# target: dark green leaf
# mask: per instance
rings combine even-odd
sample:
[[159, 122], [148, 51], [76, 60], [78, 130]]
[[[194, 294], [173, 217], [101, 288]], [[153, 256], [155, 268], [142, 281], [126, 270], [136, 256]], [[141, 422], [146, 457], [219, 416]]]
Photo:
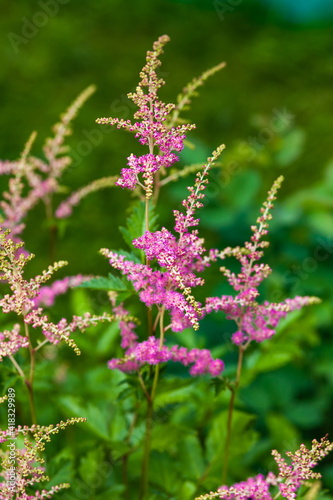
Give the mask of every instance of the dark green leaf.
[[134, 290], [130, 282], [124, 277], [119, 277], [112, 275], [110, 272], [107, 277], [95, 277], [88, 281], [83, 282], [80, 287], [96, 289], [109, 291], [126, 292], [133, 292]]

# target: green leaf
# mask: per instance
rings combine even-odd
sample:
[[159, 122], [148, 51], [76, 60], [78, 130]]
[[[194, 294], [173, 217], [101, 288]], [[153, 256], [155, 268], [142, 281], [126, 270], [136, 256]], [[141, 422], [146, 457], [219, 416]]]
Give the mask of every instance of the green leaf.
[[153, 421], [153, 425], [151, 445], [152, 450], [156, 450], [160, 452], [171, 451], [175, 446], [179, 447], [178, 446], [186, 434], [192, 431], [186, 427], [175, 424], [158, 424]]
[[166, 380], [160, 382], [160, 386], [159, 386], [155, 401], [155, 408], [166, 406], [164, 405], [175, 403], [179, 403], [184, 401], [188, 401], [190, 396], [195, 390], [192, 379], [181, 381], [178, 379]]
[[106, 326], [103, 330], [98, 339], [96, 346], [96, 354], [100, 356], [109, 355], [113, 347], [117, 341], [119, 336], [119, 329], [118, 322], [114, 322]]
[[[166, 453], [160, 453], [154, 450], [151, 457], [150, 466], [151, 490], [157, 493], [156, 499], [163, 498], [171, 499], [176, 497], [170, 495], [177, 494], [181, 483], [178, 472], [174, 466], [174, 457], [172, 457]], [[178, 494], [176, 498], [179, 498]]]
[[267, 414], [265, 418], [269, 432], [272, 442], [272, 448], [278, 448], [281, 453], [284, 451], [291, 451], [298, 448], [299, 444], [301, 440], [300, 434], [298, 428], [294, 424], [290, 422], [290, 419], [281, 414], [271, 412]]
[[89, 294], [86, 290], [80, 289], [76, 287], [72, 291], [70, 298], [73, 313], [76, 315], [82, 315], [88, 311], [91, 311], [93, 306], [89, 296]]
[[182, 483], [178, 493], [181, 500], [193, 500], [194, 497], [197, 489], [197, 486], [193, 483], [189, 481], [186, 481]]
[[130, 281], [129, 281], [124, 277], [119, 277], [112, 275], [110, 272], [107, 277], [95, 277], [88, 281], [83, 282], [79, 287], [95, 289], [108, 291], [127, 292], [134, 292], [134, 289]]
[[82, 456], [80, 460], [79, 471], [81, 478], [89, 484], [94, 484], [96, 476], [97, 476], [99, 471], [100, 465], [103, 461], [104, 455], [103, 451], [101, 447], [97, 447], [87, 452], [84, 456]]
[[73, 475], [73, 463], [71, 462], [67, 462], [59, 468], [59, 466], [56, 470], [54, 467], [48, 467], [48, 474], [50, 474], [50, 481], [48, 482], [48, 486], [49, 488], [56, 485], [63, 483], [72, 481]]
[[[133, 248], [133, 240], [143, 235], [146, 230], [146, 206], [144, 201], [140, 201], [133, 204], [131, 212], [129, 216], [126, 221], [126, 227], [119, 227], [120, 232], [123, 236], [124, 240], [128, 245], [135, 253], [138, 257], [142, 258], [142, 251], [138, 249]], [[155, 231], [157, 227], [157, 215], [155, 214], [154, 207], [151, 201], [149, 203], [149, 231]]]
[[183, 472], [183, 478], [197, 481], [198, 478], [202, 476], [205, 468], [205, 464], [203, 458], [203, 451], [198, 438], [195, 434], [189, 434], [183, 439], [179, 448], [179, 463]]
[[[253, 430], [253, 421], [255, 417], [250, 414], [236, 410], [233, 411], [229, 456], [229, 470], [233, 470], [233, 465], [236, 470], [240, 471], [246, 454], [254, 444], [258, 437], [257, 432]], [[206, 441], [207, 459], [212, 465], [212, 473], [221, 473], [222, 464], [224, 460], [228, 410], [221, 412], [212, 422]]]
[[61, 405], [68, 413], [72, 417], [82, 417], [87, 418], [86, 424], [94, 434], [103, 439], [107, 441], [111, 439], [108, 429], [107, 415], [103, 412], [97, 407], [91, 404], [84, 407], [81, 403], [78, 397], [68, 396], [63, 396], [60, 400]]
[[282, 140], [282, 146], [276, 155], [277, 162], [280, 166], [285, 167], [289, 165], [298, 158], [303, 151], [304, 147], [305, 139], [305, 134], [303, 130], [299, 129], [294, 129], [287, 134]]

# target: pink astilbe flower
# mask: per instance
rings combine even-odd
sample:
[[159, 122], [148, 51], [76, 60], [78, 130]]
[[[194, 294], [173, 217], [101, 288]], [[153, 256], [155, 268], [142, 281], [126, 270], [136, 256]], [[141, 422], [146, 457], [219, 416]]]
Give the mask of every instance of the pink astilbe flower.
[[279, 469], [278, 476], [271, 472], [269, 472], [266, 477], [261, 474], [249, 478], [245, 481], [229, 486], [221, 486], [217, 491], [202, 495], [196, 498], [196, 500], [210, 500], [216, 498], [223, 500], [271, 500], [279, 497], [280, 495], [288, 500], [295, 500], [298, 491], [303, 484], [312, 479], [319, 479], [322, 477], [320, 473], [313, 472], [313, 468], [317, 466], [319, 461], [325, 457], [329, 452], [333, 450], [333, 444], [325, 437], [319, 442], [313, 439], [311, 450], [307, 449], [305, 445], [301, 444], [300, 448], [294, 453], [290, 452], [285, 452], [290, 459], [289, 465], [275, 449], [272, 453]]
[[[4, 313], [8, 313], [13, 312], [22, 318], [24, 323], [27, 325], [31, 324], [34, 328], [40, 327], [47, 341], [56, 344], [63, 340], [79, 354], [80, 352], [74, 341], [70, 336], [77, 329], [83, 331], [90, 326], [96, 325], [100, 321], [112, 321], [114, 317], [106, 313], [99, 316], [94, 316], [87, 312], [83, 317], [73, 316], [71, 322], [63, 318], [56, 324], [49, 321], [48, 317], [44, 312], [43, 308], [36, 306], [36, 300], [39, 296], [42, 284], [49, 280], [54, 272], [67, 264], [67, 262], [63, 261], [56, 262], [40, 275], [28, 280], [24, 279], [24, 266], [35, 256], [31, 255], [27, 256], [23, 254], [17, 255], [17, 250], [22, 247], [23, 243], [15, 243], [10, 239], [8, 230], [0, 234], [0, 269], [1, 273], [0, 278], [8, 284], [10, 288], [10, 293], [5, 294], [0, 300], [0, 306]], [[26, 338], [20, 338], [16, 327], [12, 332], [13, 336], [9, 338], [2, 347], [3, 356], [7, 350], [9, 355], [16, 351], [21, 347], [26, 347]], [[8, 338], [8, 332], [5, 336]]]
[[121, 347], [125, 350], [123, 358], [113, 358], [108, 363], [109, 369], [118, 369], [123, 372], [130, 372], [135, 371], [145, 364], [154, 365], [170, 361], [179, 362], [185, 366], [192, 365], [190, 369], [190, 375], [196, 376], [208, 373], [213, 376], [219, 376], [224, 369], [224, 362], [218, 359], [213, 359], [210, 352], [206, 349], [193, 349], [189, 350], [184, 347], [180, 347], [176, 345], [169, 347], [162, 345], [159, 339], [152, 335], [147, 340], [140, 343], [134, 330], [137, 325], [122, 304], [115, 306], [115, 302], [111, 299], [113, 306], [113, 313], [116, 320], [119, 319], [119, 323], [121, 338]]
[[[0, 450], [1, 458], [1, 465], [0, 476], [5, 479], [0, 484], [0, 500], [37, 500], [45, 498], [50, 498], [56, 493], [64, 489], [70, 488], [70, 484], [65, 483], [54, 486], [49, 489], [40, 489], [32, 494], [32, 487], [42, 482], [50, 481], [50, 479], [45, 473], [45, 469], [43, 466], [45, 460], [42, 456], [45, 449], [45, 444], [51, 440], [51, 436], [70, 425], [86, 421], [86, 419], [78, 417], [69, 419], [56, 425], [45, 426], [35, 425], [7, 429], [6, 431], [0, 430], [0, 443], [4, 444]], [[23, 448], [16, 447], [17, 438], [21, 436], [24, 438]]]
[[119, 319], [119, 324], [122, 341], [121, 339], [121, 346], [123, 349], [127, 349], [127, 353], [137, 345], [138, 335], [133, 331], [137, 326], [132, 317], [130, 316], [128, 311], [120, 304], [120, 305], [113, 307], [113, 312], [116, 320]]
[[272, 500], [273, 498], [270, 493], [269, 489], [270, 485], [265, 477], [261, 474], [260, 474], [252, 478], [249, 478], [245, 481], [237, 483], [230, 487], [221, 487], [218, 491], [218, 498], [225, 500]]
[[[175, 219], [175, 231], [179, 234], [178, 238], [165, 228], [154, 232], [147, 231], [140, 237], [132, 241], [134, 246], [144, 251], [147, 259], [147, 264], [140, 264], [128, 260], [123, 256], [107, 249], [102, 249], [101, 253], [108, 258], [111, 266], [120, 271], [132, 282], [134, 287], [139, 293], [139, 299], [149, 307], [153, 305], [162, 306], [171, 313], [171, 331], [180, 331], [192, 325], [197, 330], [201, 312], [201, 306], [192, 295], [191, 288], [203, 284], [203, 279], [195, 274], [202, 271], [209, 265], [210, 261], [216, 258], [214, 251], [208, 256], [204, 256], [205, 249], [203, 245], [203, 239], [199, 238], [197, 230], [189, 232], [189, 228], [198, 225], [198, 219], [194, 219], [195, 210], [202, 206], [201, 200], [204, 196], [203, 191], [206, 185], [208, 172], [225, 147], [221, 145], [208, 160], [202, 172], [197, 174], [194, 187], [189, 187], [190, 194], [183, 204], [186, 210], [184, 214], [178, 211], [174, 211]], [[154, 270], [151, 263], [156, 260], [160, 269]]]
[[160, 341], [152, 335], [147, 340], [140, 343], [135, 342], [130, 348], [125, 351], [125, 357], [122, 359], [115, 358], [109, 361], [108, 367], [112, 369], [116, 368], [124, 372], [134, 371], [144, 364], [154, 365], [170, 361], [179, 362], [185, 366], [192, 365], [189, 371], [192, 376], [197, 376], [205, 374], [209, 374], [213, 376], [219, 376], [224, 369], [224, 364], [222, 360], [212, 358], [210, 351], [206, 349], [194, 349], [188, 350], [188, 348], [176, 346], [168, 347], [164, 345], [160, 347]]
[[226, 295], [219, 297], [210, 297], [206, 299], [205, 312], [209, 313], [213, 311], [224, 311], [229, 319], [235, 320], [238, 330], [232, 335], [232, 340], [235, 344], [245, 346], [251, 341], [261, 342], [275, 334], [275, 330], [281, 318], [285, 317], [289, 312], [301, 308], [306, 305], [313, 304], [320, 301], [315, 297], [296, 297], [292, 299], [287, 299], [277, 304], [266, 301], [260, 305], [256, 300], [259, 295], [258, 288], [262, 281], [272, 272], [268, 265], [256, 263], [263, 257], [263, 249], [268, 246], [268, 242], [261, 239], [267, 234], [268, 222], [271, 218], [270, 210], [272, 209], [276, 193], [283, 180], [282, 176], [275, 181], [261, 210], [262, 214], [257, 220], [257, 224], [251, 227], [253, 234], [250, 241], [245, 243], [245, 249], [238, 248], [234, 249], [227, 248], [223, 252], [215, 253], [214, 258], [218, 256], [223, 259], [232, 255], [241, 263], [241, 270], [237, 275], [224, 267], [220, 268], [230, 284], [238, 294], [236, 296]]
[[168, 168], [178, 160], [176, 153], [182, 150], [186, 131], [193, 129], [195, 125], [181, 125], [174, 127], [168, 127], [166, 123], [167, 118], [175, 108], [175, 104], [166, 104], [158, 99], [157, 92], [165, 82], [157, 76], [156, 70], [161, 64], [159, 57], [163, 51], [163, 47], [169, 40], [169, 36], [163, 35], [154, 43], [153, 51], [147, 51], [146, 63], [140, 74], [141, 80], [138, 85], [135, 93], [129, 93], [128, 97], [140, 108], [134, 115], [135, 122], [114, 118], [101, 118], [95, 121], [100, 124], [109, 124], [134, 132], [140, 143], [148, 146], [149, 152], [141, 156], [131, 154], [128, 158], [128, 168], [123, 168], [120, 177], [117, 182], [119, 186], [133, 190], [138, 184], [144, 189], [147, 199], [151, 197], [153, 192], [154, 174], [162, 168]]
[[15, 324], [11, 331], [7, 330], [0, 332], [0, 362], [4, 359], [2, 357], [11, 356], [17, 352], [21, 348], [27, 348], [29, 345], [29, 341], [27, 337], [20, 335], [20, 324]]
[[110, 265], [121, 272], [132, 282], [134, 287], [139, 293], [139, 299], [149, 307], [154, 305], [163, 306], [170, 312], [171, 320], [171, 329], [174, 331], [180, 331], [191, 325], [191, 321], [197, 323], [198, 314], [192, 305], [188, 303], [182, 294], [174, 289], [177, 285], [177, 282], [173, 280], [169, 272], [164, 271], [154, 270], [148, 265], [136, 263], [125, 259], [125, 257], [116, 253], [103, 248], [100, 252], [109, 259]]
[[321, 479], [321, 474], [312, 471], [313, 468], [317, 466], [319, 461], [326, 456], [329, 452], [333, 450], [333, 443], [330, 443], [326, 435], [319, 442], [314, 439], [310, 450], [309, 451], [303, 443], [295, 453], [287, 452], [286, 453], [292, 463], [288, 464], [275, 449], [271, 452], [279, 468], [279, 474], [277, 480], [279, 484], [279, 490], [281, 495], [288, 500], [293, 500], [296, 498], [296, 494], [301, 485], [306, 481], [312, 479]]

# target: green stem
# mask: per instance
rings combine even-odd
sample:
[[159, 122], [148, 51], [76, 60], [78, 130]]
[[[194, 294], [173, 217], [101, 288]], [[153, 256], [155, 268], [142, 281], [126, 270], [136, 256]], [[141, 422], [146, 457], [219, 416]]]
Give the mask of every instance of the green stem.
[[37, 424], [36, 415], [34, 400], [33, 382], [34, 380], [35, 358], [35, 349], [33, 348], [30, 336], [28, 324], [24, 323], [26, 337], [29, 339], [30, 366], [29, 374], [29, 378], [25, 378], [25, 383], [27, 387], [28, 391], [29, 401], [30, 412], [32, 424]]
[[11, 354], [9, 357], [12, 363], [18, 372], [21, 377], [25, 380], [25, 375], [22, 369], [15, 359]]
[[[130, 496], [128, 476], [128, 460], [131, 453], [131, 451], [128, 451], [122, 458], [122, 477], [125, 488], [123, 495], [124, 500], [130, 500]], [[140, 404], [136, 403], [136, 407], [133, 419], [128, 431], [127, 437], [126, 437], [125, 441], [127, 445], [130, 445], [131, 441], [131, 437], [137, 421], [138, 417], [138, 409], [139, 405]]]
[[[149, 469], [149, 465], [151, 449], [151, 442], [153, 423], [153, 419], [154, 401], [158, 382], [159, 374], [159, 365], [157, 364], [155, 368], [154, 378], [150, 395], [148, 395], [141, 377], [141, 381], [145, 390], [147, 401], [147, 407], [146, 428], [144, 448], [144, 452], [142, 464], [141, 487], [140, 496], [140, 500], [144, 500], [148, 490]], [[164, 339], [164, 314], [165, 308], [163, 307], [159, 310], [160, 316], [160, 348], [162, 347]]]
[[227, 475], [228, 471], [228, 467], [230, 447], [232, 427], [232, 421], [235, 399], [239, 385], [240, 381], [242, 366], [243, 359], [243, 355], [245, 350], [244, 346], [240, 346], [239, 350], [239, 354], [237, 368], [236, 377], [234, 385], [231, 389], [231, 395], [228, 409], [227, 428], [225, 446], [223, 467], [222, 474], [222, 485], [226, 484]]
[[[142, 464], [141, 479], [140, 500], [144, 500], [146, 496], [148, 489], [149, 462], [150, 457], [151, 445], [152, 424], [153, 410], [153, 403], [150, 397], [147, 403], [146, 431], [145, 436], [144, 451]], [[156, 369], [159, 367], [157, 365]], [[156, 370], [155, 373], [156, 376]]]

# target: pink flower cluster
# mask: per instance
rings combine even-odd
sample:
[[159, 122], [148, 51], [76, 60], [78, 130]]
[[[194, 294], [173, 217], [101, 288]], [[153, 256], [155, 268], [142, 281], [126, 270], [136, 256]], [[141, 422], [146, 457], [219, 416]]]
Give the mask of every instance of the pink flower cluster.
[[[278, 476], [270, 471], [266, 477], [261, 474], [230, 486], [223, 486], [219, 488], [217, 492], [212, 492], [196, 498], [196, 500], [210, 500], [216, 498], [223, 500], [272, 500], [276, 498], [280, 495], [288, 500], [296, 500], [298, 489], [307, 481], [313, 479], [320, 479], [322, 474], [313, 472], [313, 468], [317, 466], [319, 461], [326, 456], [329, 452], [333, 450], [333, 444], [325, 437], [319, 442], [313, 439], [311, 449], [307, 449], [305, 445], [301, 444], [300, 448], [294, 453], [286, 451], [286, 455], [291, 459], [288, 465], [277, 451], [273, 449], [272, 453], [279, 469]], [[273, 487], [275, 491], [272, 494]]]
[[[56, 344], [63, 340], [74, 349], [77, 354], [81, 353], [70, 335], [77, 329], [83, 331], [90, 326], [96, 325], [100, 321], [110, 321], [114, 318], [108, 314], [97, 316], [86, 313], [83, 317], [75, 316], [69, 321], [63, 317], [58, 323], [51, 322], [45, 313], [42, 307], [36, 307], [41, 301], [43, 294], [41, 285], [52, 277], [53, 273], [68, 263], [64, 261], [56, 262], [40, 275], [27, 280], [24, 276], [24, 267], [34, 256], [17, 255], [17, 250], [22, 247], [23, 243], [15, 243], [10, 239], [8, 230], [0, 234], [0, 262], [1, 278], [10, 286], [10, 293], [5, 294], [0, 300], [0, 306], [4, 313], [14, 312], [21, 317], [26, 325], [31, 325], [35, 328], [40, 327], [43, 334], [49, 342]], [[16, 324], [11, 332], [7, 331], [3, 332], [0, 337], [0, 356], [10, 356], [16, 352], [22, 347], [27, 347], [29, 343], [27, 338], [20, 336], [19, 329]], [[70, 278], [55, 286], [55, 291], [51, 286], [53, 296], [66, 288], [74, 280]], [[47, 294], [49, 300], [51, 299], [50, 290]], [[82, 282], [83, 277], [77, 279]]]
[[[269, 192], [256, 225], [252, 227], [253, 234], [250, 241], [245, 243], [245, 248], [227, 248], [221, 252], [215, 249], [206, 252], [203, 239], [198, 236], [196, 211], [201, 208], [210, 169], [223, 150], [223, 145], [216, 150], [201, 171], [197, 173], [194, 185], [188, 188], [189, 194], [183, 202], [184, 212], [174, 210], [176, 236], [164, 227], [156, 232], [149, 231], [148, 201], [154, 193], [154, 176], [159, 170], [169, 167], [178, 159], [175, 152], [182, 150], [186, 132], [193, 127], [185, 124], [175, 128], [166, 122], [168, 116], [176, 107], [171, 104], [165, 104], [158, 99], [157, 93], [164, 81], [158, 78], [156, 71], [160, 64], [159, 57], [168, 38], [164, 36], [154, 43], [153, 51], [147, 53], [146, 64], [139, 75], [141, 79], [134, 93], [127, 95], [139, 107], [134, 116], [135, 122], [113, 118], [98, 118], [97, 123], [114, 125], [135, 133], [141, 144], [148, 146], [149, 152], [141, 156], [129, 155], [128, 168], [124, 168], [116, 184], [133, 190], [138, 184], [144, 189], [146, 196], [146, 232], [132, 241], [133, 246], [143, 251], [146, 258], [145, 263], [134, 262], [112, 250], [102, 249], [101, 253], [108, 258], [111, 266], [119, 271], [131, 281], [141, 300], [147, 307], [157, 306], [158, 314], [166, 310], [170, 316], [170, 324], [162, 328], [161, 345], [154, 336], [156, 324], [148, 334], [150, 338], [139, 345], [132, 328], [124, 323], [120, 326], [123, 338], [123, 347], [127, 349], [125, 360], [111, 360], [108, 366], [125, 370], [137, 368], [143, 363], [155, 364], [170, 360], [178, 360], [186, 364], [193, 361], [192, 373], [203, 371], [213, 372], [211, 355], [207, 352], [183, 351], [179, 348], [167, 348], [164, 344], [164, 334], [169, 328], [176, 333], [190, 326], [197, 330], [200, 318], [213, 311], [225, 311], [227, 318], [236, 321], [237, 330], [232, 337], [233, 343], [246, 347], [251, 340], [259, 342], [272, 337], [280, 319], [290, 311], [318, 301], [312, 297], [288, 299], [279, 304], [266, 302], [259, 304], [256, 300], [259, 295], [258, 287], [271, 271], [268, 265], [258, 263], [263, 254], [263, 249], [269, 244], [262, 239], [266, 234], [276, 193], [282, 183], [283, 177], [277, 179]], [[195, 299], [192, 293], [193, 287], [204, 285], [204, 279], [197, 275], [218, 258], [224, 259], [233, 255], [241, 263], [241, 271], [236, 274], [223, 267], [222, 271], [236, 292], [236, 296], [208, 297], [204, 306]], [[224, 364], [218, 360], [216, 372], [221, 372]]]
[[170, 361], [179, 362], [185, 366], [192, 365], [189, 372], [193, 377], [207, 373], [217, 377], [224, 369], [224, 362], [218, 359], [213, 359], [209, 350], [205, 349], [188, 349], [175, 345], [170, 348], [164, 345], [160, 346], [160, 342], [156, 337], [151, 336], [145, 341], [139, 343], [138, 338], [134, 330], [136, 326], [122, 305], [113, 308], [114, 317], [120, 320], [119, 324], [121, 336], [121, 346], [125, 351], [124, 358], [119, 359], [117, 358], [111, 359], [108, 363], [109, 369], [118, 369], [124, 372], [134, 371], [139, 369], [142, 365], [147, 364], [154, 365]]
[[312, 469], [317, 466], [319, 461], [326, 456], [329, 452], [333, 450], [333, 443], [330, 443], [326, 435], [319, 442], [314, 439], [310, 450], [309, 451], [303, 443], [295, 453], [287, 452], [286, 453], [292, 463], [287, 463], [276, 450], [272, 450], [272, 454], [279, 468], [279, 474], [277, 481], [279, 484], [279, 490], [281, 495], [288, 500], [294, 500], [297, 495], [297, 491], [304, 482], [311, 479], [320, 479], [322, 474], [313, 472]]
[[101, 253], [108, 258], [111, 266], [119, 270], [132, 282], [134, 287], [139, 293], [139, 299], [149, 307], [154, 305], [163, 306], [170, 312], [172, 331], [181, 331], [197, 321], [198, 315], [193, 305], [189, 304], [183, 294], [175, 290], [177, 283], [173, 278], [170, 272], [166, 271], [154, 270], [149, 265], [136, 263], [125, 259], [125, 257], [116, 253], [106, 249], [102, 249]]
[[160, 87], [164, 85], [164, 81], [157, 76], [156, 70], [161, 63], [158, 58], [162, 52], [163, 47], [169, 40], [169, 36], [162, 36], [154, 43], [153, 50], [147, 52], [146, 64], [140, 74], [141, 80], [135, 92], [127, 95], [139, 108], [134, 117], [137, 121], [133, 123], [129, 120], [125, 120], [114, 118], [99, 118], [96, 123], [115, 125], [119, 128], [123, 128], [131, 132], [135, 132], [135, 136], [141, 144], [149, 146], [149, 153], [140, 156], [130, 155], [127, 160], [128, 168], [123, 168], [119, 179], [116, 184], [122, 187], [133, 190], [137, 185], [141, 185], [146, 193], [146, 197], [150, 198], [153, 192], [154, 174], [161, 169], [169, 167], [178, 160], [178, 156], [173, 151], [180, 152], [183, 148], [183, 142], [185, 138], [185, 132], [193, 129], [195, 125], [182, 125], [175, 127], [167, 127], [165, 123], [168, 116], [175, 107], [173, 104], [166, 104], [158, 99], [157, 92]]
[[230, 487], [222, 486], [218, 491], [218, 498], [225, 500], [272, 500], [273, 498], [269, 491], [270, 487], [270, 484], [273, 479], [274, 483], [275, 477], [272, 473], [266, 478], [261, 474], [258, 474], [257, 476], [249, 478], [245, 481], [237, 483]]
[[136, 343], [126, 351], [124, 359], [112, 359], [107, 363], [110, 369], [118, 369], [124, 372], [136, 370], [144, 364], [154, 365], [171, 361], [179, 362], [185, 366], [192, 364], [189, 373], [193, 376], [198, 376], [204, 374], [209, 374], [215, 377], [221, 374], [224, 369], [224, 364], [222, 360], [218, 359], [213, 359], [209, 350], [205, 349], [188, 349], [184, 347], [180, 347], [176, 345], [171, 347], [164, 346], [160, 347], [159, 340], [152, 336], [147, 340], [140, 343]]
[[17, 352], [21, 348], [27, 348], [29, 345], [29, 341], [27, 337], [20, 335], [20, 324], [15, 324], [11, 331], [7, 330], [0, 332], [0, 362], [4, 359], [2, 357], [11, 356]]
[[206, 299], [205, 310], [208, 314], [213, 311], [222, 311], [226, 313], [228, 319], [234, 320], [237, 325], [237, 330], [232, 337], [232, 341], [237, 345], [246, 345], [253, 340], [257, 342], [262, 342], [275, 334], [275, 330], [281, 318], [285, 317], [289, 312], [320, 301], [315, 297], [296, 297], [292, 299], [287, 299], [280, 303], [271, 303], [267, 301], [260, 305], [256, 300], [259, 295], [258, 288], [262, 281], [272, 272], [268, 265], [256, 263], [263, 255], [262, 249], [268, 246], [268, 242], [261, 239], [267, 234], [268, 222], [271, 218], [270, 212], [276, 193], [284, 178], [280, 177], [276, 180], [268, 194], [268, 198], [262, 209], [262, 214], [257, 220], [257, 224], [251, 227], [253, 234], [250, 241], [245, 243], [245, 248], [226, 249], [217, 256], [223, 259], [233, 255], [241, 264], [241, 271], [237, 274], [221, 266], [222, 272], [236, 292], [237, 296], [226, 295], [219, 297], [210, 297]]

